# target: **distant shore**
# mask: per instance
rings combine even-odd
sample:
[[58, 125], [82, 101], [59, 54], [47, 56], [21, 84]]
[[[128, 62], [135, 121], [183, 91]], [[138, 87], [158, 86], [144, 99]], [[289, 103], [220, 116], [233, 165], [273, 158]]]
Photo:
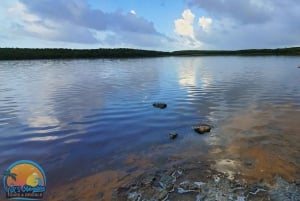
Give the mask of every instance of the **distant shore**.
[[300, 56], [300, 47], [291, 47], [289, 48], [265, 49], [256, 49], [234, 50], [188, 50], [174, 51], [170, 52], [162, 51], [145, 50], [124, 48], [108, 49], [101, 48], [99, 49], [77, 49], [49, 48], [42, 49], [36, 48], [0, 48], [0, 60], [20, 60], [43, 59], [83, 59], [112, 58], [132, 58], [155, 57], [182, 56], [275, 56], [279, 55], [296, 56]]

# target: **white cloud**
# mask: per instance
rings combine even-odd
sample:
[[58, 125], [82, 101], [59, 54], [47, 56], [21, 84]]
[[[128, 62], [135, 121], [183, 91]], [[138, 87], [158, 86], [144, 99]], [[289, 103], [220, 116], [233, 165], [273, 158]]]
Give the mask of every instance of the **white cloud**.
[[213, 0], [187, 0], [189, 6], [193, 6], [194, 9], [200, 9], [210, 16], [212, 20], [211, 23], [203, 18], [200, 23], [200, 18], [198, 22], [199, 27], [195, 31], [195, 38], [211, 49], [235, 49], [268, 48], [273, 48], [293, 46], [299, 46], [300, 42], [300, 11], [299, 13], [300, 5], [298, 0], [288, 0], [284, 1], [280, 0], [268, 0], [264, 1], [256, 0], [245, 0], [241, 1], [237, 0]]
[[44, 38], [50, 38], [54, 37], [57, 33], [52, 29], [49, 28], [44, 25], [35, 23], [29, 23], [31, 24], [27, 24], [24, 28], [25, 31], [33, 34], [38, 35], [44, 36]]
[[211, 15], [218, 18], [222, 18], [227, 17], [232, 18], [244, 24], [263, 23], [267, 21], [271, 18], [270, 13], [272, 9], [271, 2], [278, 1], [283, 1], [281, 0], [263, 0], [265, 1], [253, 0], [217, 0], [211, 1], [213, 0], [187, 0], [190, 5], [195, 6], [200, 8]]
[[136, 14], [135, 10], [131, 10], [130, 13], [134, 15], [136, 15]]
[[25, 21], [30, 22], [34, 22], [40, 20], [40, 18], [38, 16], [28, 13], [27, 9], [25, 5], [19, 2], [16, 2], [12, 7], [8, 8], [8, 14], [12, 17], [17, 17]]
[[15, 27], [15, 31], [21, 31], [17, 29], [23, 28], [21, 32], [24, 32], [31, 33], [31, 35], [39, 36], [43, 36], [43, 38], [52, 38], [56, 36], [57, 34], [55, 24], [49, 21], [45, 21], [44, 23], [41, 23], [41, 18], [35, 15], [30, 13], [27, 9], [25, 5], [19, 2], [17, 2], [11, 7], [7, 9], [9, 16], [12, 19], [16, 19], [16, 24], [17, 22], [18, 24], [19, 25]]
[[196, 39], [195, 35], [194, 26], [194, 22], [195, 16], [190, 9], [185, 9], [182, 14], [182, 18], [178, 19], [177, 18], [174, 22], [175, 26], [175, 30], [174, 30], [177, 35], [182, 36], [178, 40], [179, 43], [178, 46], [186, 48], [198, 48], [201, 46], [201, 42]]
[[198, 23], [201, 28], [205, 31], [208, 32], [210, 29], [210, 27], [213, 21], [211, 18], [207, 18], [202, 16], [201, 18], [200, 16]]
[[[29, 36], [29, 37], [42, 39], [46, 41], [65, 42], [88, 44], [100, 44], [104, 47], [109, 46], [116, 42], [126, 47], [141, 47], [146, 48], [161, 47], [162, 42], [170, 40], [168, 37], [158, 32], [155, 28], [153, 22], [136, 15], [136, 10], [130, 10], [128, 13], [118, 10], [114, 12], [106, 12], [100, 9], [95, 9], [90, 6], [87, 0], [73, 0], [75, 1], [59, 0], [54, 1], [50, 0], [18, 0], [14, 6], [10, 6], [8, 12], [11, 17], [10, 24], [10, 32], [23, 37]], [[110, 32], [109, 37], [98, 37], [98, 35], [107, 36], [106, 32]], [[119, 38], [123, 41], [114, 40]]]
[[[8, 13], [13, 22], [13, 28], [14, 33], [21, 35], [25, 35], [46, 40], [55, 41], [77, 42], [84, 43], [89, 43], [89, 44], [97, 42], [97, 41], [89, 30], [72, 24], [67, 22], [58, 22], [54, 20], [50, 19], [46, 19], [32, 13], [28, 9], [25, 4], [18, 2], [17, 1], [14, 5], [8, 8]], [[76, 11], [73, 9], [74, 13]], [[76, 32], [73, 31], [76, 30]]]
[[194, 30], [193, 25], [195, 16], [194, 15], [191, 11], [192, 10], [186, 9], [182, 14], [182, 18], [180, 19], [175, 20], [175, 31], [178, 35], [192, 37], [190, 38], [194, 38]]

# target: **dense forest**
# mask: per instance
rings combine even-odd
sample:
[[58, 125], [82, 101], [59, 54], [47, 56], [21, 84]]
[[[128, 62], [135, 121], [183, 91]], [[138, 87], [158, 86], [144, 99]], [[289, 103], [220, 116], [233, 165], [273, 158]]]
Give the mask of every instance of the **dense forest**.
[[220, 55], [224, 56], [229, 55], [250, 56], [269, 55], [283, 55], [300, 56], [300, 47], [292, 47], [290, 48], [268, 49], [259, 49], [237, 50], [187, 50], [168, 52], [147, 50], [131, 49], [126, 48], [108, 49], [64, 49], [60, 48], [54, 49], [50, 49], [16, 48], [0, 48], [0, 60], [13, 60], [36, 59], [67, 59], [90, 58], [131, 58], [150, 57], [173, 56], [216, 56]]
[[206, 56], [213, 55], [211, 56], [217, 55], [215, 56], [221, 55], [225, 55], [223, 56], [230, 55], [250, 56], [269, 55], [283, 55], [300, 56], [300, 47], [292, 47], [288, 48], [268, 49], [256, 49], [236, 50], [230, 50], [232, 51], [226, 50], [187, 50], [177, 51], [171, 52], [172, 55], [177, 56]]
[[133, 49], [122, 48], [116, 49], [60, 49], [62, 48], [56, 49], [46, 49], [12, 48], [0, 48], [0, 60], [11, 60], [34, 59], [66, 59], [89, 58], [121, 58], [144, 57], [155, 57], [164, 55], [167, 53], [157, 51], [153, 51]]

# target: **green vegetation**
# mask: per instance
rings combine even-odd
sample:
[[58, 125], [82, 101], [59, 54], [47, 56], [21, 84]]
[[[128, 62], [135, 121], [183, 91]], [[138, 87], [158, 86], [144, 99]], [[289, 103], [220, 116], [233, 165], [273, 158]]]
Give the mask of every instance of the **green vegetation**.
[[268, 49], [259, 49], [237, 50], [230, 51], [226, 50], [186, 50], [170, 52], [143, 50], [123, 48], [113, 49], [42, 49], [20, 48], [0, 48], [0, 60], [14, 60], [37, 59], [68, 59], [91, 58], [132, 58], [149, 57], [172, 56], [220, 56], [218, 55], [224, 56], [229, 55], [248, 56], [271, 55], [285, 55], [300, 56], [300, 47], [290, 47], [292, 48]]
[[172, 52], [171, 54], [175, 56], [223, 56], [230, 55], [247, 56], [251, 56], [278, 55], [283, 55], [300, 56], [300, 47], [292, 47], [290, 48], [267, 49], [257, 49], [237, 50], [231, 50], [233, 51], [225, 50], [185, 50]]
[[130, 49], [123, 48], [115, 49], [81, 49], [83, 50], [77, 49], [39, 49], [17, 48], [0, 48], [0, 60], [13, 60], [36, 59], [67, 59], [90, 58], [124, 58], [147, 57], [155, 57], [162, 56], [168, 53], [165, 52], [153, 51], [144, 50]]

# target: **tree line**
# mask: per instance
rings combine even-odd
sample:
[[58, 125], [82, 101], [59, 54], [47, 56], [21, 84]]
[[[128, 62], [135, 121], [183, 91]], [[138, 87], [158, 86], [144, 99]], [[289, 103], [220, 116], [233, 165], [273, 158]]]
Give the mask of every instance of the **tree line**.
[[169, 52], [163, 51], [144, 50], [136, 49], [123, 48], [109, 49], [104, 48], [96, 49], [75, 49], [53, 48], [0, 48], [0, 60], [15, 60], [38, 59], [75, 59], [82, 58], [80, 59], [89, 58], [89, 59], [96, 58], [133, 58], [152, 57], [175, 56], [222, 56], [231, 55], [248, 56], [271, 55], [287, 55], [300, 56], [300, 47], [292, 47], [290, 48], [266, 49], [258, 49], [236, 50], [185, 50]]

